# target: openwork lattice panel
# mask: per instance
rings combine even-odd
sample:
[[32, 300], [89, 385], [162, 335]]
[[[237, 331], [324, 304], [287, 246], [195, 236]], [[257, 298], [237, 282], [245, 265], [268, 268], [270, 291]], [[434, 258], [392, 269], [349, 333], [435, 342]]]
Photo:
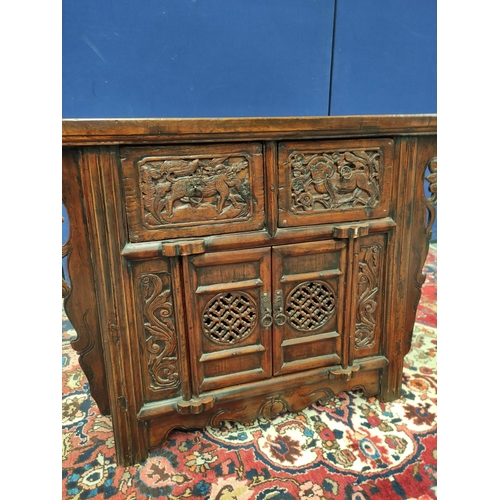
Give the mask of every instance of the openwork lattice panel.
[[257, 322], [257, 306], [253, 298], [249, 295], [243, 292], [227, 292], [218, 295], [211, 299], [206, 306], [203, 315], [203, 322], [204, 334], [211, 340], [221, 344], [236, 344], [251, 334]]
[[288, 295], [286, 305], [287, 318], [290, 324], [297, 330], [307, 332], [313, 331], [324, 325], [334, 313], [335, 307], [335, 296], [333, 291], [329, 285], [322, 281], [309, 281], [297, 285]]

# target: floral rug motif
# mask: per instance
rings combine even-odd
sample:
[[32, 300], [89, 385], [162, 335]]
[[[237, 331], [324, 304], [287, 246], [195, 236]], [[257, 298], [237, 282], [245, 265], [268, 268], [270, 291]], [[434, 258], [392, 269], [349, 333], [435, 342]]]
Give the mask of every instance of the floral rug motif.
[[114, 442], [110, 417], [101, 416], [88, 391], [88, 381], [79, 367], [76, 354], [68, 343], [76, 335], [63, 311], [62, 388], [62, 499], [74, 500], [113, 498], [131, 500], [162, 498], [175, 500], [186, 498], [209, 500], [325, 500], [329, 499], [370, 500], [428, 500], [437, 498], [437, 381], [436, 358], [437, 351], [436, 308], [437, 273], [436, 248], [431, 247], [424, 271], [427, 275], [417, 315], [412, 347], [405, 359], [402, 397], [385, 405], [375, 398], [365, 398], [357, 392], [341, 393], [325, 405], [316, 403], [298, 413], [281, 415], [270, 422], [262, 419], [247, 424], [225, 423], [221, 427], [190, 432], [174, 430], [165, 446], [151, 451], [148, 460], [140, 466], [118, 467], [114, 460]]

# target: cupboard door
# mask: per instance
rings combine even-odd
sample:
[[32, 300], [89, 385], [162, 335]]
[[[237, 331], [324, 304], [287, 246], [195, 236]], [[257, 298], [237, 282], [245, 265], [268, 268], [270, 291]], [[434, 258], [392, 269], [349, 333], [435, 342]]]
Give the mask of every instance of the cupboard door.
[[274, 359], [273, 370], [275, 375], [305, 370], [328, 365], [335, 365], [341, 362], [344, 317], [344, 286], [346, 259], [346, 246], [344, 242], [330, 240], [326, 241], [279, 246], [273, 248], [273, 271]]
[[195, 393], [251, 382], [268, 378], [272, 375], [271, 328], [272, 319], [271, 313], [270, 290], [271, 249], [266, 248], [202, 254], [185, 259], [185, 273], [188, 277], [186, 302], [189, 313], [187, 317], [188, 321], [190, 351]]

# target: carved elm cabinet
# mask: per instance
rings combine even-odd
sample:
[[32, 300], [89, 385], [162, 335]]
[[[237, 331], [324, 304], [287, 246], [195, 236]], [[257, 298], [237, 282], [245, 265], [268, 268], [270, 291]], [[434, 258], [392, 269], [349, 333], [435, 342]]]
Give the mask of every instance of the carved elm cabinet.
[[436, 201], [436, 116], [371, 116], [314, 118], [63, 120], [63, 200], [69, 216], [70, 238], [63, 251], [68, 257], [69, 283], [62, 283], [67, 313], [79, 336], [73, 343], [101, 413], [112, 416], [118, 464], [126, 465], [144, 460], [150, 448], [159, 445], [173, 428], [216, 426], [223, 420], [247, 421], [259, 417], [270, 418], [284, 411], [298, 411], [315, 401], [329, 399], [338, 392], [358, 388], [387, 402], [400, 395], [404, 354], [409, 350]]

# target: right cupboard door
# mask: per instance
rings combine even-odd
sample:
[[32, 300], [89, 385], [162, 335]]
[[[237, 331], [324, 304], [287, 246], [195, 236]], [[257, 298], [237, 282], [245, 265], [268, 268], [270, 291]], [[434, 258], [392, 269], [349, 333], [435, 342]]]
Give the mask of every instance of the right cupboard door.
[[346, 245], [344, 241], [329, 240], [325, 241], [302, 243], [273, 247], [272, 257], [274, 334], [273, 339], [273, 375], [278, 375], [306, 370], [320, 367], [340, 364], [343, 350], [342, 345], [344, 341], [344, 316], [346, 261]]

